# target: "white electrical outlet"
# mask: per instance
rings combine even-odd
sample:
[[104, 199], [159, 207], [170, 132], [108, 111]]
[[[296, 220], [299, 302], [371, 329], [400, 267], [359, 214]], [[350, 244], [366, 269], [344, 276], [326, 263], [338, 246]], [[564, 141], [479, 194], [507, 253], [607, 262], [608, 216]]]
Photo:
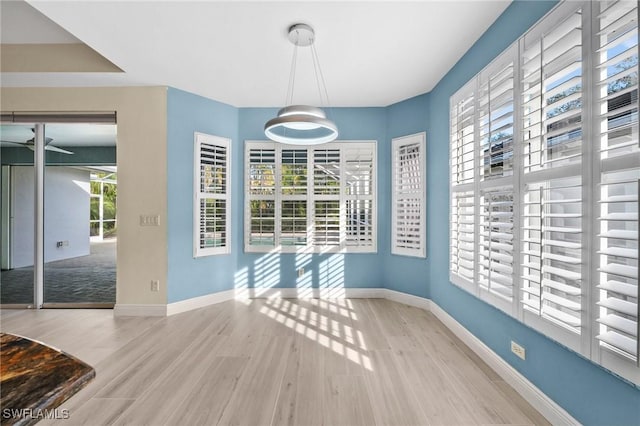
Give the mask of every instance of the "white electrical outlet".
[[159, 290], [159, 280], [152, 280], [151, 283], [151, 291], [154, 292], [158, 292]]
[[513, 341], [511, 341], [511, 351], [517, 356], [523, 360], [527, 359], [526, 358], [526, 352], [524, 347], [520, 345]]
[[303, 276], [305, 272], [303, 267], [302, 267], [298, 269], [298, 276], [299, 278]]

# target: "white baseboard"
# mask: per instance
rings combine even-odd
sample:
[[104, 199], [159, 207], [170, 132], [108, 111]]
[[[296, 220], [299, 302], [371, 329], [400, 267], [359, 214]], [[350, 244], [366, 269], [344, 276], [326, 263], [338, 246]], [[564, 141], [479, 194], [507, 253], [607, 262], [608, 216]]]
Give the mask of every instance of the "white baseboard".
[[[297, 299], [324, 298], [385, 298], [387, 290], [380, 288], [346, 288], [334, 289], [302, 288], [251, 288], [247, 289], [228, 290], [197, 297], [176, 302], [166, 305], [166, 315], [168, 316], [204, 307], [234, 299], [244, 300], [248, 299], [267, 298], [292, 298]], [[116, 310], [126, 307], [127, 313], [119, 313], [118, 316], [144, 316], [144, 307], [149, 306], [165, 306], [163, 305], [116, 305]], [[137, 307], [136, 311], [127, 307]], [[151, 316], [163, 316], [158, 313]]]
[[161, 304], [115, 304], [113, 311], [115, 317], [130, 316], [137, 316], [162, 317], [167, 315], [167, 305]]
[[412, 306], [426, 310], [430, 312], [432, 303], [430, 299], [428, 299], [389, 289], [384, 289], [385, 293], [384, 298], [400, 303]]
[[219, 303], [234, 299], [236, 295], [236, 290], [227, 290], [219, 292], [197, 297], [192, 298], [168, 304], [166, 308], [166, 315], [168, 316], [200, 308]]
[[301, 299], [320, 298], [384, 298], [386, 290], [381, 288], [337, 288], [333, 289], [321, 288], [253, 288], [245, 290], [241, 293], [236, 294], [236, 298], [297, 298]]
[[275, 288], [252, 288], [250, 289], [232, 289], [171, 303], [166, 305], [158, 304], [116, 304], [114, 308], [114, 316], [168, 316], [235, 299], [276, 298], [384, 298], [387, 290], [380, 288], [343, 288], [339, 289]]
[[346, 293], [345, 297], [350, 298], [385, 298], [387, 290], [383, 288], [345, 288]]
[[431, 312], [449, 329], [470, 348], [511, 386], [530, 404], [535, 408], [553, 425], [579, 425], [580, 423], [526, 378], [481, 341], [434, 302], [430, 301]]
[[[263, 298], [298, 298], [303, 299], [315, 297], [315, 289], [307, 288], [250, 288], [244, 292], [250, 299]], [[241, 298], [246, 298], [239, 295], [237, 295]]]

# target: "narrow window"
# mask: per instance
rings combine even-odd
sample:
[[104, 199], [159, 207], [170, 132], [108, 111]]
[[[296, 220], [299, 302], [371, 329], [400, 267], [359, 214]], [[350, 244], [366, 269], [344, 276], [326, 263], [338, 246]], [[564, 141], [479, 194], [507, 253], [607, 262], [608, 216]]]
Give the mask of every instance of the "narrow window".
[[392, 172], [392, 254], [420, 257], [426, 257], [426, 164], [425, 155], [426, 143], [425, 132], [392, 140], [393, 155]]
[[229, 192], [230, 140], [215, 136], [195, 132], [195, 143], [194, 188], [195, 192], [194, 215], [194, 257], [230, 253], [230, 207]]

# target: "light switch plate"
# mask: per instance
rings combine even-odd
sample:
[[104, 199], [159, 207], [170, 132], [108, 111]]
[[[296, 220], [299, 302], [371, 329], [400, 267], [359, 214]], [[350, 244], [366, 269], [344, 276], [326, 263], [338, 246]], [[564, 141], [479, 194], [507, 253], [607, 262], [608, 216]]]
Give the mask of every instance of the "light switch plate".
[[140, 226], [159, 226], [159, 215], [153, 215], [155, 214], [147, 215], [143, 215], [145, 214], [141, 215], [140, 216]]

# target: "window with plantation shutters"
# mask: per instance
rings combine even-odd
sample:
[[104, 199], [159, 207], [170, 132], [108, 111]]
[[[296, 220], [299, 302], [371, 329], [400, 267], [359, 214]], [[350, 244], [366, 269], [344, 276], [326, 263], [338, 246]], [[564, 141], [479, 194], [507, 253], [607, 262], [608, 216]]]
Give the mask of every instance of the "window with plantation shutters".
[[594, 132], [599, 153], [599, 207], [596, 211], [598, 238], [595, 245], [597, 252], [595, 267], [597, 318], [596, 330], [597, 348], [596, 355], [603, 366], [640, 383], [640, 340], [638, 290], [638, 210], [640, 183], [640, 160], [638, 114], [638, 5], [636, 1], [603, 2], [594, 5], [597, 27], [594, 62], [596, 66], [594, 77], [596, 88], [594, 96], [598, 118]]
[[392, 146], [392, 254], [420, 257], [426, 257], [426, 167], [425, 153], [426, 149], [426, 135], [425, 132], [393, 139]]
[[474, 289], [475, 269], [475, 187], [476, 129], [475, 98], [477, 78], [474, 78], [452, 97], [450, 103], [450, 167], [451, 171], [450, 218], [450, 236], [451, 240], [450, 259], [450, 277], [451, 281], [471, 291]]
[[451, 98], [451, 242], [450, 281], [510, 314], [531, 327], [636, 384], [640, 384], [640, 342], [638, 288], [640, 153], [638, 110], [638, 2], [624, 0], [591, 2], [562, 2]]
[[477, 134], [476, 133], [478, 162], [476, 167], [478, 179], [474, 189], [477, 220], [477, 264], [476, 273], [477, 293], [479, 297], [510, 314], [513, 312], [514, 288], [514, 232], [518, 221], [514, 216], [514, 188], [516, 184], [514, 177], [514, 160], [515, 98], [517, 51], [515, 44], [499, 56], [477, 76], [476, 96], [477, 102], [476, 122]]
[[276, 223], [279, 227], [280, 241], [281, 246], [306, 246], [308, 240], [307, 219], [308, 214], [306, 199], [308, 191], [308, 182], [307, 149], [281, 149], [280, 154], [280, 192], [281, 196], [280, 205], [281, 220]]
[[343, 150], [344, 164], [343, 162], [345, 218], [346, 223], [345, 242], [346, 246], [367, 250], [375, 247], [374, 231], [376, 227], [375, 216], [373, 211], [374, 199], [374, 153], [369, 146], [354, 147], [346, 146]]
[[314, 173], [313, 177], [314, 199], [312, 210], [313, 246], [328, 246], [339, 247], [344, 238], [341, 234], [340, 196], [341, 190], [341, 151], [337, 149], [313, 149], [313, 156]]
[[246, 141], [245, 165], [246, 169], [245, 250], [251, 252], [296, 252], [301, 250], [307, 252], [376, 252], [375, 166], [376, 162], [374, 142], [348, 142], [324, 144], [319, 147], [295, 147], [269, 142]]
[[194, 186], [195, 190], [194, 205], [194, 257], [218, 254], [226, 254], [230, 252], [230, 200], [229, 195], [230, 140], [200, 133], [196, 133], [194, 137], [195, 141], [195, 149]]
[[248, 194], [246, 198], [249, 204], [247, 209], [250, 213], [250, 219], [248, 233], [248, 244], [254, 247], [273, 247], [275, 243], [276, 207], [276, 150], [272, 147], [257, 147], [248, 150], [247, 163]]
[[520, 40], [522, 127], [523, 171], [521, 177], [523, 202], [521, 297], [523, 321], [577, 351], [585, 344], [582, 338], [587, 316], [582, 301], [588, 289], [583, 274], [585, 265], [582, 258], [585, 244], [583, 213], [584, 185], [582, 161], [589, 144], [583, 144], [584, 127], [583, 122], [583, 70], [584, 58], [589, 55], [583, 45], [583, 28], [590, 6], [582, 3], [566, 4], [557, 10], [563, 12], [549, 17]]

